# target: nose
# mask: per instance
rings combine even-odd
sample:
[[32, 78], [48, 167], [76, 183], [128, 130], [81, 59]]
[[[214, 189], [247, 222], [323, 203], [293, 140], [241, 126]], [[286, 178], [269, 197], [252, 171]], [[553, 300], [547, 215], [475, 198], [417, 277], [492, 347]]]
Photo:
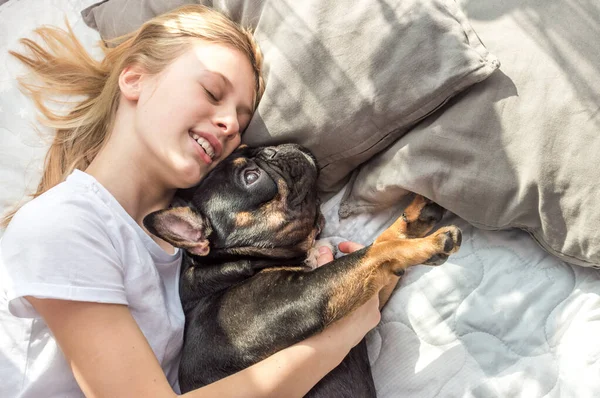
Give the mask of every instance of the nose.
[[262, 150], [262, 152], [263, 154], [266, 159], [271, 159], [275, 157], [277, 153], [277, 151], [275, 148], [271, 147], [267, 147]]
[[232, 137], [236, 136], [239, 132], [240, 127], [238, 121], [236, 112], [225, 111], [215, 116], [215, 123], [225, 137]]

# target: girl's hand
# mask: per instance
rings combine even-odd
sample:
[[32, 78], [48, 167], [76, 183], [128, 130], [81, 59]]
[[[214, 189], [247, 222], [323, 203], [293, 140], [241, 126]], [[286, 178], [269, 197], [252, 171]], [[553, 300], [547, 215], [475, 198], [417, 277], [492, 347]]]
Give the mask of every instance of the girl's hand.
[[[317, 266], [319, 267], [329, 262], [333, 261], [333, 255], [330, 249], [325, 246], [319, 247], [319, 255], [317, 259]], [[365, 246], [355, 242], [347, 241], [339, 243], [338, 247], [342, 252], [348, 254], [360, 249]]]
[[344, 241], [346, 242], [341, 242], [338, 246], [339, 249], [344, 253], [351, 253], [355, 251], [363, 248], [365, 246], [358, 243], [350, 241]]
[[370, 330], [377, 326], [381, 319], [381, 314], [379, 310], [379, 296], [376, 294], [365, 303], [349, 314], [332, 324], [321, 333], [332, 339], [335, 339], [347, 345], [348, 351], [359, 343]]

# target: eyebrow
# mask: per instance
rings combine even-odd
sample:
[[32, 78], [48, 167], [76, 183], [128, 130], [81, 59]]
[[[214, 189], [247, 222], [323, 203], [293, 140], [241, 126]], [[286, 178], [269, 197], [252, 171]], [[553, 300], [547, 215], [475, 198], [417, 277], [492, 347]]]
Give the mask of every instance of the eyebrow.
[[[213, 71], [208, 71], [211, 73], [222, 79], [225, 85], [229, 87], [233, 87], [233, 85], [229, 79], [225, 76], [219, 72]], [[242, 105], [238, 108], [238, 112], [244, 114], [251, 116], [252, 116], [254, 112], [251, 108], [244, 105]]]

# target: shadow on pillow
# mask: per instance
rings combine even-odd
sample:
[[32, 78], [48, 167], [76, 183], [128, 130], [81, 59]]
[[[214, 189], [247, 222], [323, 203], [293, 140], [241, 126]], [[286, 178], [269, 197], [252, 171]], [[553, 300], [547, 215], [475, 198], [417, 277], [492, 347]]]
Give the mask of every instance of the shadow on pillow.
[[[215, 2], [214, 7], [220, 9], [237, 21], [255, 28], [255, 34], [264, 54], [266, 91], [255, 115], [243, 137], [245, 144], [264, 145], [294, 142], [306, 146], [316, 155], [321, 167], [320, 190], [337, 191], [356, 167], [384, 149], [416, 123], [436, 110], [450, 98], [472, 85], [485, 79], [499, 66], [497, 59], [487, 51], [454, 0], [352, 0], [324, 2], [319, 0], [293, 1], [241, 1]], [[83, 11], [86, 22], [98, 30], [105, 39], [125, 33], [136, 28], [152, 16], [185, 3], [202, 3], [213, 5], [212, 1], [109, 0], [90, 7]]]

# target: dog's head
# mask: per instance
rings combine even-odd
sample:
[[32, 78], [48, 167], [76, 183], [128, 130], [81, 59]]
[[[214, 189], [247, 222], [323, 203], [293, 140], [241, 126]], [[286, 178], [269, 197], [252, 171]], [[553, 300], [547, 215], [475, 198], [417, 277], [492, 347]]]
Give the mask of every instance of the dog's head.
[[185, 249], [191, 254], [201, 256], [216, 253], [247, 256], [292, 258], [307, 253], [322, 225], [323, 220], [319, 208], [317, 189], [318, 165], [309, 151], [295, 144], [287, 144], [277, 146], [253, 148], [242, 146], [214, 168], [197, 187], [182, 191], [178, 194], [181, 206], [151, 213], [144, 220], [144, 224], [149, 231], [177, 247]]

